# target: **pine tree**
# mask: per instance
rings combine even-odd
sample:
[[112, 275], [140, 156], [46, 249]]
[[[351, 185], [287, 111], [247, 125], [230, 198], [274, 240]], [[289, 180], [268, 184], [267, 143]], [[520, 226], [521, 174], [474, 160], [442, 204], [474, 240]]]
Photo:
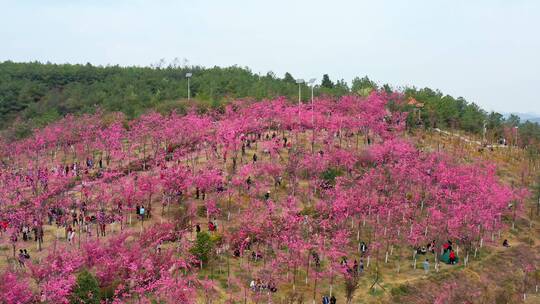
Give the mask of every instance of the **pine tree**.
[[330, 79], [328, 74], [324, 74], [322, 79], [321, 86], [326, 88], [330, 88], [330, 89], [334, 87], [334, 84]]
[[293, 76], [288, 72], [286, 72], [283, 79], [285, 82], [294, 83], [295, 83], [295, 80]]

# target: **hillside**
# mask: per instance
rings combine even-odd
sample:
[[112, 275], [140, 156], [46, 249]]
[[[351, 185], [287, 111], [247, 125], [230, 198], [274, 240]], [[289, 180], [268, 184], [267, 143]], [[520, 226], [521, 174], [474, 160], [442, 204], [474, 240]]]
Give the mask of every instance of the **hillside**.
[[[411, 118], [417, 112], [404, 94], [373, 91], [367, 96], [320, 97], [305, 105], [282, 98], [262, 101], [238, 100], [224, 104], [222, 108], [166, 114], [150, 112], [133, 119], [118, 111], [64, 117], [23, 139], [2, 144], [0, 174], [1, 268], [0, 303], [64, 303], [74, 299], [123, 303], [296, 303], [319, 302], [324, 295], [337, 297], [337, 303], [509, 303], [538, 300], [537, 286], [540, 260], [536, 185], [539, 161], [531, 151], [512, 146], [488, 149], [462, 137], [422, 130]], [[19, 248], [28, 250], [30, 257], [19, 254]], [[449, 263], [450, 254], [456, 255], [455, 263]], [[508, 239], [510, 248], [500, 245]]]

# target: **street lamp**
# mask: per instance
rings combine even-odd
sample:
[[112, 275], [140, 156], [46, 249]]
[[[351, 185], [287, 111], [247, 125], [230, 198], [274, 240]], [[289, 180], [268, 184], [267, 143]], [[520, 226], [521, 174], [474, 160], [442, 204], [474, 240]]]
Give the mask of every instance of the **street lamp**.
[[188, 86], [187, 84], [188, 88], [187, 86], [188, 90], [188, 100], [190, 100], [190, 78], [192, 77], [192, 73], [186, 73], [186, 75], [185, 75], [188, 81]]
[[311, 87], [311, 97], [312, 105], [313, 107], [314, 91], [314, 84], [316, 80], [316, 78], [313, 78], [309, 80], [309, 83]]
[[301, 86], [304, 82], [304, 80], [302, 79], [297, 79], [296, 82], [299, 86], [299, 94], [298, 99], [299, 105], [300, 107], [301, 99]]
[[313, 78], [309, 80], [309, 83], [311, 87], [311, 93], [312, 119], [312, 144], [311, 142], [312, 150], [312, 155], [314, 152], [314, 145], [315, 135], [314, 116], [314, 84], [316, 80], [316, 78]]
[[310, 83], [311, 89], [311, 96], [312, 114], [312, 126], [314, 122], [314, 84], [316, 80], [316, 78], [313, 78], [308, 81], [309, 85]]
[[486, 139], [487, 125], [485, 120], [484, 119], [483, 126], [483, 143], [486, 143]]
[[514, 127], [515, 133], [515, 146], [517, 147], [518, 145], [519, 127], [517, 126]]

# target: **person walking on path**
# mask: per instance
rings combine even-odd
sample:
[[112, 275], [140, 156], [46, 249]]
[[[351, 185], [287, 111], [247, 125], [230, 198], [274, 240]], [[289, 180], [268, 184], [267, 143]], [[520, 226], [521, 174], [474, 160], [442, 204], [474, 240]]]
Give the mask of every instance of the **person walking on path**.
[[18, 259], [19, 265], [21, 268], [25, 268], [25, 261], [26, 257], [22, 249], [19, 250]]
[[330, 301], [328, 296], [326, 295], [325, 294], [322, 298], [322, 304], [330, 304]]
[[425, 261], [423, 263], [423, 268], [426, 275], [429, 273], [430, 265], [429, 261], [427, 260], [429, 259], [425, 259]]
[[334, 295], [332, 295], [330, 299], [330, 304], [336, 304], [336, 300], [337, 301]]

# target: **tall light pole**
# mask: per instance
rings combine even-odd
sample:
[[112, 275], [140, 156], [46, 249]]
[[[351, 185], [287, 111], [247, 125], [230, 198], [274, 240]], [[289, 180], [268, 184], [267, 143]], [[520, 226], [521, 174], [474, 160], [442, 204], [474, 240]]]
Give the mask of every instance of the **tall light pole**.
[[315, 134], [314, 115], [314, 84], [316, 80], [316, 78], [313, 78], [309, 80], [309, 83], [311, 87], [311, 92], [312, 118], [312, 144], [311, 142], [312, 150], [312, 155], [314, 152], [314, 146]]
[[316, 78], [311, 78], [308, 83], [310, 84], [311, 88], [311, 96], [312, 114], [312, 126], [314, 122], [314, 84], [316, 80]]
[[300, 113], [301, 97], [301, 87], [304, 82], [304, 80], [302, 79], [297, 79], [296, 82], [299, 86], [298, 101], [298, 117], [300, 121]]
[[486, 121], [484, 121], [483, 124], [483, 143], [486, 143], [486, 134], [487, 130]]
[[515, 133], [515, 145], [517, 149], [518, 144], [519, 128], [520, 127], [516, 126], [514, 127]]
[[299, 86], [299, 90], [298, 99], [299, 106], [300, 106], [301, 100], [301, 86], [304, 82], [304, 80], [302, 79], [297, 79], [296, 82]]
[[316, 78], [313, 78], [309, 80], [309, 83], [311, 87], [311, 97], [312, 105], [313, 107], [314, 93], [314, 84], [316, 80]]
[[188, 85], [187, 83], [188, 95], [187, 93], [188, 97], [188, 101], [189, 101], [191, 96], [189, 95], [191, 95], [190, 92], [190, 78], [192, 77], [192, 73], [186, 73], [185, 77], [186, 76], [188, 83], [187, 81]]

